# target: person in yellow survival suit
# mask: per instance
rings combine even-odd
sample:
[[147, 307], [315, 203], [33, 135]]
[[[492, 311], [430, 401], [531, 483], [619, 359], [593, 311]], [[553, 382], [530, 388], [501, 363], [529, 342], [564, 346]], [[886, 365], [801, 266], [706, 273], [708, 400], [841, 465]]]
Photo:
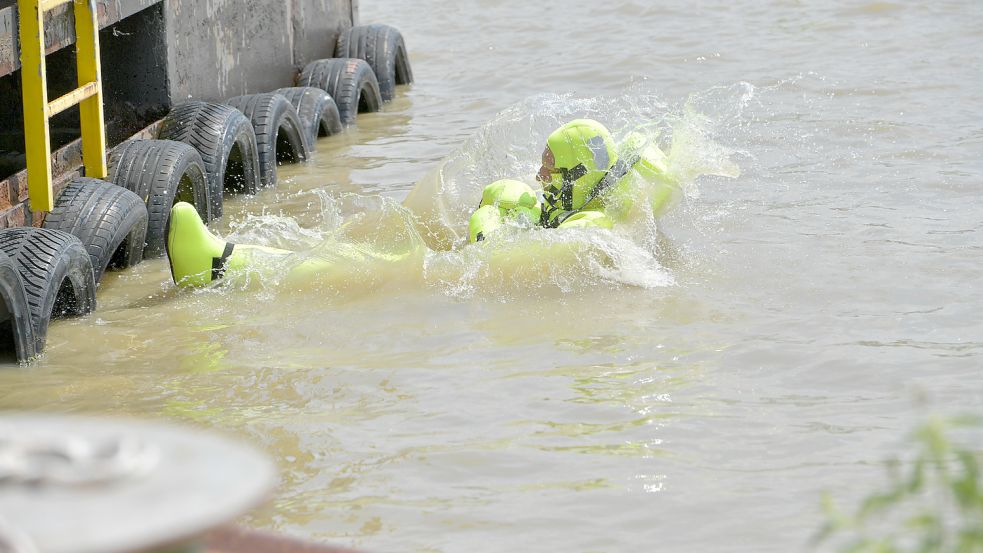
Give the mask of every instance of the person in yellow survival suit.
[[469, 219], [469, 237], [471, 242], [483, 240], [508, 221], [524, 218], [547, 228], [595, 227], [608, 229], [629, 218], [642, 207], [639, 200], [646, 197], [653, 216], [658, 217], [665, 213], [680, 197], [681, 189], [677, 180], [668, 170], [666, 156], [658, 146], [639, 133], [631, 134], [617, 147], [610, 133], [600, 122], [588, 119], [577, 119], [560, 127], [549, 135], [537, 179], [543, 185], [543, 201], [539, 202], [532, 188], [519, 181], [505, 180], [493, 183], [484, 188], [479, 208]]
[[[641, 134], [631, 134], [618, 147], [607, 129], [596, 120], [578, 119], [561, 126], [549, 135], [537, 179], [543, 186], [543, 201], [539, 200], [533, 188], [519, 180], [505, 179], [494, 182], [484, 188], [479, 206], [469, 219], [469, 241], [473, 243], [485, 239], [510, 221], [524, 220], [528, 224], [551, 228], [593, 227], [610, 229], [617, 223], [628, 219], [640, 206], [639, 197], [646, 196], [653, 215], [659, 216], [671, 207], [682, 193], [679, 184], [667, 169], [665, 153]], [[229, 243], [210, 233], [193, 207], [186, 203], [177, 203], [172, 209], [166, 238], [168, 255], [174, 282], [181, 286], [204, 286], [222, 278], [227, 271], [247, 272], [254, 256], [287, 256], [294, 252], [261, 246]], [[330, 267], [321, 267], [316, 259], [291, 269], [298, 273], [316, 273]], [[351, 251], [353, 257], [373, 256], [373, 252]]]

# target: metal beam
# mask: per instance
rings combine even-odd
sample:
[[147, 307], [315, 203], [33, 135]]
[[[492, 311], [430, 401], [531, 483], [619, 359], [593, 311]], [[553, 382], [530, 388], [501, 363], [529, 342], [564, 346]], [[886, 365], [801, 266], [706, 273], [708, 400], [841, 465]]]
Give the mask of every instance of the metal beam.
[[52, 101], [48, 105], [48, 117], [56, 115], [69, 108], [98, 93], [99, 89], [97, 82], [90, 82], [85, 85], [74, 90]]
[[[17, 37], [18, 23], [17, 5], [11, 5], [0, 9], [0, 77], [10, 74], [19, 69], [21, 65], [20, 60], [21, 53]], [[54, 9], [46, 17], [45, 25], [46, 29], [45, 35], [46, 53], [49, 54], [75, 43], [75, 30], [71, 6], [61, 5]], [[164, 0], [96, 0], [100, 29], [105, 28]], [[69, 3], [71, 0], [49, 0], [45, 5], [52, 4]]]

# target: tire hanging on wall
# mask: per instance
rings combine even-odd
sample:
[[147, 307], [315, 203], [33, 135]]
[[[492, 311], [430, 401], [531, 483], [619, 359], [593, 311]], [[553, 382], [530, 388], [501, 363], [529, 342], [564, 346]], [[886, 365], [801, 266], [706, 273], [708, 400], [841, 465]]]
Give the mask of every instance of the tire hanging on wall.
[[295, 108], [286, 97], [277, 93], [262, 93], [234, 97], [227, 100], [227, 104], [241, 111], [252, 123], [256, 138], [261, 182], [264, 186], [275, 186], [277, 179], [277, 162], [299, 162], [308, 158], [309, 148], [305, 130], [298, 118]]
[[31, 315], [23, 280], [17, 264], [0, 249], [0, 328], [5, 329], [1, 332], [9, 332], [11, 339], [5, 343], [12, 344], [17, 360], [23, 363], [34, 357], [39, 353], [32, 322]]
[[382, 101], [376, 76], [369, 65], [364, 60], [353, 58], [340, 58], [314, 61], [307, 65], [301, 73], [298, 86], [313, 86], [326, 91], [335, 101], [343, 124], [349, 125], [354, 123], [358, 112], [375, 112], [381, 109]]
[[403, 37], [396, 28], [381, 23], [354, 27], [340, 33], [334, 55], [339, 58], [357, 58], [365, 60], [373, 70], [377, 78], [382, 99], [387, 103], [394, 98], [396, 85], [409, 84], [414, 81]]
[[95, 291], [96, 285], [89, 254], [78, 238], [70, 234], [56, 230], [30, 227], [20, 227], [0, 230], [0, 250], [8, 256], [19, 272], [24, 285], [35, 344], [36, 353], [43, 351], [50, 321], [53, 317], [88, 314], [95, 309], [96, 301]]
[[340, 133], [343, 129], [338, 108], [331, 96], [322, 89], [315, 87], [292, 87], [279, 89], [275, 92], [283, 95], [296, 109], [299, 120], [306, 131], [311, 151], [313, 151], [318, 137], [323, 136], [330, 136]]
[[43, 228], [67, 232], [77, 237], [89, 253], [95, 281], [99, 282], [106, 268], [110, 266], [123, 268], [135, 265], [142, 260], [148, 221], [148, 214], [145, 202], [133, 192], [105, 181], [88, 178], [76, 178], [65, 187], [56, 199], [54, 209], [45, 217]]
[[144, 200], [148, 213], [148, 224], [143, 254], [144, 258], [156, 258], [165, 254], [165, 230], [170, 214], [170, 209], [175, 202], [184, 201], [192, 204], [206, 221], [210, 219], [209, 189], [203, 162], [199, 153], [189, 144], [168, 140], [131, 140], [118, 145], [110, 154], [109, 171], [109, 181], [134, 192]]
[[222, 217], [223, 194], [224, 190], [254, 195], [260, 187], [256, 137], [251, 123], [240, 111], [228, 105], [203, 102], [192, 102], [175, 107], [162, 122], [158, 138], [182, 142], [194, 146], [203, 160], [209, 185], [210, 213], [211, 219]]

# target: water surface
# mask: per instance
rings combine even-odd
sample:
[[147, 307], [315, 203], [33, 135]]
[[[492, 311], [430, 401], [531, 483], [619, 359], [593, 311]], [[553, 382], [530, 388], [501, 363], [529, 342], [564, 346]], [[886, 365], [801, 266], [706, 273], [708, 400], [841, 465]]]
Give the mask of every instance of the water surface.
[[740, 178], [701, 177], [681, 206], [661, 222], [660, 254], [641, 268], [650, 279], [586, 270], [542, 282], [527, 277], [514, 286], [467, 272], [481, 263], [455, 259], [454, 279], [420, 269], [348, 286], [179, 292], [171, 284], [164, 260], [104, 278], [96, 314], [52, 325], [47, 353], [37, 365], [0, 372], [0, 408], [159, 416], [237, 434], [270, 452], [283, 472], [275, 500], [243, 521], [255, 527], [377, 551], [801, 551], [822, 521], [818, 500], [825, 489], [847, 505], [873, 490], [882, 479], [881, 460], [902, 450], [904, 434], [929, 412], [978, 412], [983, 401], [982, 207], [980, 201], [983, 141], [983, 3], [745, 2], [713, 3], [574, 0], [550, 7], [519, 1], [361, 1], [361, 20], [400, 27], [409, 48], [416, 80], [379, 114], [364, 114], [345, 135], [323, 139], [311, 164], [281, 168], [281, 186], [231, 203], [217, 231], [288, 247], [317, 243], [354, 194], [374, 209], [386, 201], [397, 204], [443, 160], [473, 159], [471, 181], [535, 171], [546, 120], [583, 109], [615, 119], [629, 112], [658, 123], [668, 134], [685, 127], [688, 112], [707, 115], [707, 132], [742, 168]]

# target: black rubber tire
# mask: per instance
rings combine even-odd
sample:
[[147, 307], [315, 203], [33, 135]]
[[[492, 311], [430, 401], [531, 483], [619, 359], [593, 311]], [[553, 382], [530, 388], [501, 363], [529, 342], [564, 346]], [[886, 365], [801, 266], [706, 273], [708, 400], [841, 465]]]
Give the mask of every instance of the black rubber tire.
[[19, 227], [0, 230], [0, 248], [14, 263], [23, 281], [35, 343], [35, 353], [43, 352], [50, 320], [54, 317], [66, 315], [84, 315], [94, 311], [96, 304], [95, 289], [96, 285], [89, 254], [76, 236], [56, 230], [30, 227]]
[[162, 122], [157, 138], [182, 142], [193, 146], [200, 154], [204, 163], [209, 186], [210, 212], [211, 219], [222, 217], [223, 194], [225, 190], [254, 195], [260, 187], [256, 139], [252, 124], [240, 111], [228, 105], [203, 102], [191, 102], [174, 108]]
[[307, 65], [301, 73], [298, 86], [313, 86], [326, 91], [335, 101], [343, 124], [350, 125], [354, 123], [358, 112], [375, 112], [381, 109], [382, 101], [376, 76], [369, 65], [364, 60], [353, 58], [339, 58], [314, 61]]
[[0, 334], [9, 333], [10, 340], [1, 340], [12, 347], [18, 361], [22, 363], [29, 361], [39, 353], [31, 318], [31, 314], [23, 281], [19, 269], [13, 260], [0, 249], [0, 330]]
[[227, 104], [241, 111], [252, 123], [256, 138], [261, 182], [264, 186], [275, 186], [277, 179], [277, 164], [283, 162], [299, 162], [308, 159], [310, 146], [306, 138], [307, 134], [298, 117], [296, 110], [287, 98], [280, 94], [274, 92], [233, 97], [227, 100]]
[[191, 145], [169, 140], [130, 140], [122, 143], [111, 152], [109, 166], [109, 181], [134, 192], [144, 200], [148, 213], [148, 223], [143, 258], [158, 258], [165, 254], [165, 231], [172, 205], [178, 201], [184, 201], [192, 204], [205, 220], [209, 220], [209, 190], [203, 162], [199, 153]]
[[329, 94], [320, 88], [312, 87], [279, 88], [276, 92], [283, 95], [293, 105], [297, 112], [299, 120], [307, 133], [310, 149], [314, 151], [317, 139], [321, 136], [331, 136], [342, 132], [343, 128], [338, 108], [336, 104]]
[[67, 232], [79, 238], [89, 254], [95, 279], [98, 284], [108, 266], [124, 268], [135, 265], [142, 260], [148, 221], [148, 213], [145, 202], [132, 191], [102, 180], [87, 178], [76, 178], [67, 185], [56, 199], [54, 209], [45, 217], [43, 228]]
[[340, 34], [336, 45], [335, 56], [339, 58], [357, 58], [365, 60], [373, 70], [377, 78], [382, 99], [387, 102], [395, 98], [395, 85], [412, 84], [413, 78], [405, 44], [402, 35], [396, 28], [380, 23], [353, 27]]

